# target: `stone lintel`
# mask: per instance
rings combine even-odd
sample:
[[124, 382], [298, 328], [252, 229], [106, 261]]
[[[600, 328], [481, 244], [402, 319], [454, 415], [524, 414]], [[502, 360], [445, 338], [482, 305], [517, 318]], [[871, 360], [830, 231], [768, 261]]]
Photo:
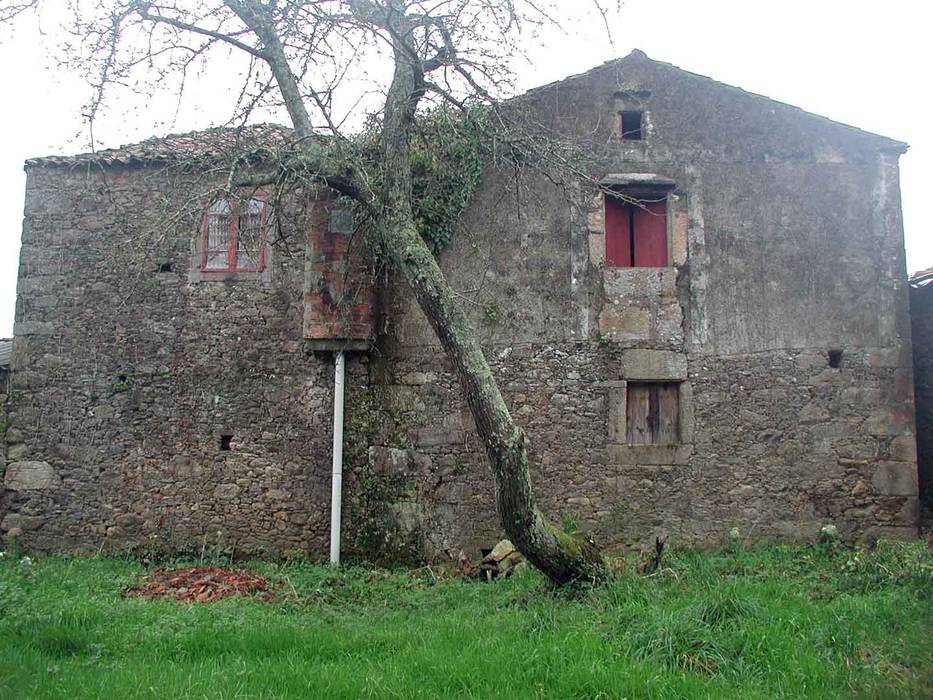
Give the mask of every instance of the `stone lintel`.
[[657, 191], [667, 191], [676, 188], [676, 180], [653, 173], [610, 173], [601, 179], [599, 184], [604, 187], [625, 189], [630, 188], [647, 189]]
[[685, 354], [663, 350], [630, 349], [622, 352], [622, 367], [623, 375], [627, 380], [682, 381], [687, 378], [687, 362]]
[[369, 351], [372, 345], [372, 341], [368, 339], [333, 338], [309, 339], [304, 340], [308, 352], [335, 352], [339, 351], [354, 352], [364, 352]]

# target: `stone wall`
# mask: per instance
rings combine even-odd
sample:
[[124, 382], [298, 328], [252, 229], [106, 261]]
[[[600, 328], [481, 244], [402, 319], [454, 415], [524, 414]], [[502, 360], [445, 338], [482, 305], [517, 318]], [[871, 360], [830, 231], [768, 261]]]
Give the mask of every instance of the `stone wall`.
[[[537, 496], [546, 512], [585, 524], [612, 547], [648, 541], [662, 530], [693, 544], [718, 543], [734, 525], [753, 538], [813, 539], [823, 523], [832, 522], [851, 540], [870, 534], [905, 537], [916, 534], [918, 504], [906, 277], [897, 175], [897, 144], [636, 56], [538, 90], [522, 98], [539, 127], [588, 143], [603, 159], [590, 167], [595, 180], [609, 173], [649, 173], [678, 183], [668, 200], [669, 268], [607, 268], [601, 195], [582, 188], [570, 192], [529, 176], [516, 188], [509, 172], [487, 171], [477, 201], [441, 262], [479, 331], [513, 413], [529, 435]], [[391, 366], [389, 388], [399, 406], [408, 407], [407, 457], [393, 453], [409, 485], [407, 492], [429, 545], [443, 550], [465, 541], [475, 548], [496, 536], [490, 477], [450, 373], [437, 358], [437, 342], [401, 283], [394, 291], [385, 353]], [[675, 447], [621, 445], [617, 423], [628, 380], [680, 381], [681, 441]], [[612, 109], [637, 94], [650, 129], [645, 141], [621, 142], [613, 133]]]
[[[304, 247], [301, 210], [284, 219], [294, 256], [283, 243], [271, 250], [269, 275], [192, 282], [189, 272], [200, 212], [170, 227], [163, 216], [205, 186], [172, 171], [114, 168], [108, 171], [35, 167], [29, 169], [15, 332], [12, 400], [6, 437], [8, 461], [0, 506], [4, 530], [17, 534], [25, 545], [49, 549], [181, 545], [207, 540], [245, 552], [324, 552], [329, 508], [333, 367], [330, 356], [311, 353], [302, 338]], [[366, 358], [351, 357], [348, 363], [348, 391], [367, 382]]]
[[[551, 516], [590, 529], [608, 547], [631, 547], [666, 531], [680, 544], [715, 545], [735, 526], [751, 538], [807, 540], [830, 521], [851, 541], [868, 534], [915, 535], [918, 509], [909, 326], [895, 144], [635, 55], [525, 96], [541, 129], [584, 142], [599, 155], [590, 174], [654, 173], [675, 182], [667, 210], [670, 262], [667, 268], [607, 268], [601, 195], [585, 186], [564, 188], [528, 173], [516, 184], [512, 171], [490, 170], [441, 263], [473, 321], [507, 401], [528, 437], [533, 477], [541, 507]], [[245, 552], [325, 554], [328, 531], [333, 358], [310, 338], [315, 288], [314, 211], [299, 199], [279, 218], [284, 227], [264, 275], [207, 281], [189, 273], [196, 249], [199, 181], [196, 173], [116, 166], [101, 170], [34, 165], [28, 175], [4, 489], [0, 495], [1, 527], [30, 546], [51, 549], [197, 544], [207, 542]], [[386, 327], [370, 351], [349, 356], [347, 389], [345, 541], [350, 549], [374, 558], [446, 557], [487, 546], [500, 536], [491, 477], [455, 377], [403, 280], [386, 282]], [[678, 385], [679, 440], [670, 446], [626, 443], [627, 383], [653, 380]], [[627, 143], [614, 136], [612, 113], [634, 95], [645, 110], [647, 140]], [[189, 217], [165, 219], [181, 201], [194, 201]]]
[[[533, 477], [540, 506], [553, 517], [566, 519], [593, 531], [599, 541], [615, 548], [641, 544], [666, 533], [682, 544], [706, 546], [723, 541], [732, 527], [757, 540], [813, 540], [823, 524], [834, 522], [848, 540], [869, 534], [903, 537], [916, 533], [915, 448], [910, 416], [878, 407], [895, 402], [910, 403], [896, 379], [891, 355], [882, 351], [849, 354], [840, 368], [829, 368], [827, 354], [818, 350], [780, 351], [720, 359], [691, 357], [687, 374], [692, 396], [691, 442], [673, 449], [650, 446], [641, 451], [611, 441], [612, 394], [625, 385], [624, 364], [615, 348], [593, 343], [487, 347], [510, 410], [528, 434]], [[498, 536], [491, 476], [455, 378], [444, 359], [413, 355], [391, 361], [386, 388], [398, 419], [391, 450], [372, 450], [373, 470], [403, 482], [397, 497], [415, 517], [406, 523], [422, 537], [428, 554], [455, 553], [459, 547], [478, 550]]]
[[910, 289], [910, 309], [913, 345], [914, 381], [916, 404], [917, 445], [919, 456], [919, 475], [920, 495], [928, 526], [933, 510], [933, 284]]
[[9, 371], [7, 367], [0, 367], [0, 477], [5, 474], [6, 466], [6, 444], [5, 437], [8, 421], [8, 404], [9, 382]]

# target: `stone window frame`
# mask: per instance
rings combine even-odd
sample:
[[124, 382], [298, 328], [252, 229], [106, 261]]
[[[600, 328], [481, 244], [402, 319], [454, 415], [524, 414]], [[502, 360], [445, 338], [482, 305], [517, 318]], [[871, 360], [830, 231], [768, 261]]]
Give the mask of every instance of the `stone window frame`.
[[189, 282], [208, 282], [259, 281], [265, 283], [270, 282], [272, 277], [273, 259], [272, 232], [275, 224], [274, 215], [268, 201], [270, 192], [265, 188], [251, 188], [243, 195], [252, 199], [260, 199], [263, 203], [261, 214], [261, 238], [260, 261], [258, 269], [242, 269], [230, 270], [205, 268], [204, 263], [207, 219], [210, 207], [216, 203], [217, 198], [202, 202], [196, 235], [192, 239], [189, 273]]
[[[686, 355], [676, 351], [631, 349], [623, 351], [621, 361], [623, 379], [604, 382], [599, 386], [606, 390], [608, 407], [607, 446], [610, 462], [615, 464], [670, 465], [686, 463], [693, 451], [694, 431], [694, 416], [692, 387], [688, 377]], [[626, 408], [628, 382], [669, 382], [678, 384], [680, 434], [678, 443], [635, 445], [627, 443]]]
[[[611, 105], [613, 120], [613, 130], [612, 134], [613, 140], [622, 145], [632, 148], [643, 148], [651, 138], [654, 132], [654, 125], [648, 105], [648, 101], [651, 95], [650, 91], [639, 89], [628, 89], [615, 92], [612, 96]], [[627, 138], [623, 136], [623, 112], [641, 112], [641, 138]]]

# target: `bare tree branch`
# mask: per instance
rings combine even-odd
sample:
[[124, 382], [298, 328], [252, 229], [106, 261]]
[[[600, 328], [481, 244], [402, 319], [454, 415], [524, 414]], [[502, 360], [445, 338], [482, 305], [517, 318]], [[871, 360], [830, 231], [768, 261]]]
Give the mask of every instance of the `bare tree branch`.
[[213, 38], [227, 43], [257, 58], [267, 61], [271, 58], [263, 52], [238, 40], [230, 35], [208, 29], [159, 14], [154, 14], [150, 11], [152, 4], [148, 2], [139, 2], [135, 10], [141, 18], [154, 22], [165, 24], [181, 30]]

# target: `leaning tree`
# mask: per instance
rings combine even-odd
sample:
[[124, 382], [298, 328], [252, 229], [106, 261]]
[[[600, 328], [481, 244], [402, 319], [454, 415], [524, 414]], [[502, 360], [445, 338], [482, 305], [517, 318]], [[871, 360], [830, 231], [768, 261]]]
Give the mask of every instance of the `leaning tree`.
[[[441, 104], [465, 123], [482, 114], [483, 131], [494, 136], [516, 163], [551, 160], [570, 172], [583, 172], [573, 164], [572, 149], [530, 136], [500, 100], [511, 89], [511, 61], [521, 50], [525, 35], [558, 24], [561, 9], [549, 0], [162, 0], [75, 0], [71, 3], [69, 59], [85, 72], [96, 92], [85, 116], [92, 122], [110, 89], [173, 80], [178, 86], [219, 47], [244, 56], [246, 64], [233, 123], [244, 123], [257, 107], [286, 110], [295, 138], [268, 173], [234, 167], [227, 182], [232, 186], [315, 182], [352, 199], [366, 224], [367, 247], [402, 273], [456, 371], [491, 466], [501, 524], [514, 545], [555, 583], [604, 579], [608, 571], [599, 550], [585, 534], [565, 534], [538, 510], [531, 482], [525, 432], [513, 421], [473, 328], [441, 270], [429, 241], [437, 240], [436, 218], [421, 216], [423, 189], [416, 186], [413, 164], [422, 145], [415, 136], [418, 120], [428, 106]], [[42, 6], [42, 0], [6, 0], [0, 3], [0, 22]], [[607, 19], [599, 0], [586, 9], [570, 2], [574, 13], [587, 10]], [[465, 202], [449, 204], [457, 215]], [[348, 90], [359, 96], [355, 102], [347, 101]]]

